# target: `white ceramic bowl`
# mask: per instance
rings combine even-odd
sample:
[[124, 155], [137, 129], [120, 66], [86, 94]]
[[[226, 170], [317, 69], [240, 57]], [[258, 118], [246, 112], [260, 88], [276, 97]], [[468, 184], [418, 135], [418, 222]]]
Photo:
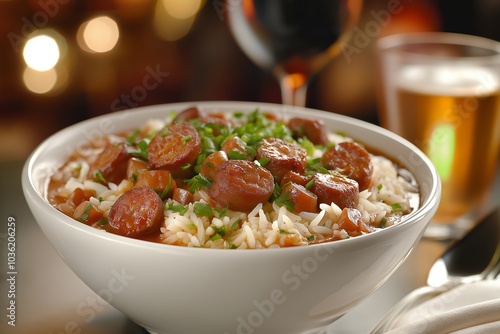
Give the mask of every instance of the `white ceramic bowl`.
[[[69, 127], [51, 136], [34, 151], [24, 167], [22, 178], [24, 193], [30, 208], [43, 231], [70, 268], [92, 289], [112, 305], [149, 331], [157, 333], [216, 333], [220, 334], [247, 333], [312, 333], [320, 330], [341, 316], [381, 286], [401, 264], [418, 241], [436, 210], [440, 195], [440, 183], [436, 172], [429, 160], [412, 144], [379, 127], [344, 116], [308, 109], [250, 102], [193, 102], [146, 107], [97, 117]], [[208, 110], [231, 111], [250, 111], [258, 107], [264, 110], [321, 119], [331, 131], [339, 130], [400, 161], [414, 174], [421, 188], [421, 207], [400, 224], [371, 234], [345, 240], [294, 248], [251, 250], [224, 250], [191, 248], [158, 244], [110, 234], [85, 225], [66, 216], [52, 207], [45, 198], [47, 180], [56, 167], [66, 159], [69, 153], [84, 142], [95, 137], [142, 125], [146, 119], [163, 116], [174, 110], [179, 111], [193, 105], [198, 105]]]

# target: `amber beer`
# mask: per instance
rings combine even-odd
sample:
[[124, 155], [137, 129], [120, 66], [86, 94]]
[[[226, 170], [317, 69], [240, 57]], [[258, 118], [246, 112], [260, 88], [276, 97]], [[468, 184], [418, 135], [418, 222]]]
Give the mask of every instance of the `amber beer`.
[[410, 140], [425, 152], [434, 163], [442, 179], [442, 198], [435, 221], [442, 223], [452, 223], [455, 219], [473, 211], [479, 204], [484, 202], [495, 176], [500, 143], [500, 84], [496, 73], [480, 68], [448, 67], [430, 67], [430, 65], [413, 65], [403, 69], [394, 83], [393, 96], [386, 95], [385, 109], [381, 116], [382, 125]]

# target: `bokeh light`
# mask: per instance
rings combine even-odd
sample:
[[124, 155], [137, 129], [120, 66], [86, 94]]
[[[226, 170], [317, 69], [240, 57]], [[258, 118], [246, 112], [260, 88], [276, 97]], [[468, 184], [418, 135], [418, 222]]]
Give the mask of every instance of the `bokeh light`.
[[55, 39], [46, 35], [39, 35], [29, 39], [24, 47], [23, 54], [24, 59], [28, 67], [37, 71], [47, 71], [53, 68], [57, 63], [60, 57], [60, 52], [59, 47]]
[[201, 0], [162, 0], [163, 5], [168, 14], [177, 19], [186, 19], [196, 15], [199, 10], [201, 6]]
[[40, 94], [44, 94], [49, 92], [55, 87], [58, 77], [56, 70], [54, 68], [44, 71], [39, 71], [27, 66], [24, 71], [23, 76], [23, 81], [28, 90], [34, 93]]
[[100, 16], [85, 22], [81, 25], [77, 34], [77, 39], [78, 43], [82, 49], [88, 52], [104, 53], [113, 49], [117, 43], [119, 38], [119, 29], [117, 24], [114, 20], [107, 16]]
[[201, 7], [202, 3], [200, 0], [162, 0], [157, 2], [153, 24], [156, 34], [165, 41], [175, 41], [180, 39], [187, 35], [190, 30]]

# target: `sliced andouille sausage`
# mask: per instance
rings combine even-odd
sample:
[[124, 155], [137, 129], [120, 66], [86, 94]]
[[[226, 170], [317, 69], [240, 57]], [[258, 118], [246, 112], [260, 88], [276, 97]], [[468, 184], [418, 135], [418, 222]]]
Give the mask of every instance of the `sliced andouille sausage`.
[[249, 160], [253, 160], [253, 158], [246, 150], [246, 143], [239, 137], [235, 136], [231, 137], [224, 141], [221, 147], [221, 150], [227, 153], [228, 157], [231, 159]]
[[73, 213], [73, 218], [77, 220], [86, 224], [91, 225], [99, 221], [104, 216], [102, 212], [97, 209], [96, 206], [89, 201], [83, 201], [76, 207]]
[[307, 175], [303, 175], [291, 170], [284, 175], [281, 181], [280, 186], [284, 186], [286, 184], [290, 182], [304, 186], [313, 179], [313, 176]]
[[61, 202], [57, 205], [57, 209], [69, 216], [73, 216], [76, 208], [83, 202], [89, 200], [89, 198], [96, 195], [95, 191], [90, 189], [84, 189], [77, 187], [71, 194], [68, 198]]
[[220, 165], [226, 161], [229, 160], [227, 155], [226, 152], [222, 151], [216, 151], [205, 158], [205, 159], [201, 165], [200, 170], [200, 174], [207, 178], [212, 180], [215, 176], [215, 174]]
[[328, 144], [328, 132], [323, 122], [319, 120], [308, 119], [299, 117], [294, 117], [288, 120], [288, 126], [292, 131], [295, 138], [307, 137], [313, 144], [320, 145], [324, 145]]
[[282, 180], [283, 176], [290, 170], [294, 171], [300, 174], [304, 174], [307, 163], [307, 154], [305, 150], [299, 146], [293, 143], [289, 143], [279, 138], [266, 138], [258, 145], [256, 159], [260, 161], [264, 158], [268, 162], [263, 166], [270, 171], [278, 183]]
[[128, 160], [127, 165], [127, 170], [126, 175], [127, 179], [132, 180], [136, 179], [140, 172], [149, 169], [149, 164], [148, 162], [138, 158], [134, 157], [133, 157]]
[[126, 178], [127, 164], [130, 155], [128, 152], [124, 143], [119, 143], [117, 144], [108, 144], [105, 148], [98, 156], [94, 162], [90, 166], [89, 173], [89, 177], [95, 180], [95, 181], [104, 183], [109, 182], [119, 184], [122, 180]]
[[289, 183], [283, 187], [281, 194], [288, 194], [290, 202], [293, 203], [293, 213], [297, 214], [301, 212], [317, 212], [318, 206], [317, 200], [317, 196], [308, 190], [304, 186], [297, 184], [293, 183]]
[[337, 221], [340, 230], [344, 230], [351, 236], [357, 236], [363, 233], [369, 233], [370, 231], [369, 227], [364, 223], [362, 219], [362, 215], [358, 209], [352, 208], [344, 208]]
[[178, 113], [174, 118], [172, 122], [175, 123], [187, 122], [188, 121], [205, 117], [205, 113], [202, 110], [195, 106], [188, 108]]
[[181, 204], [186, 205], [190, 203], [194, 202], [194, 197], [192, 193], [187, 190], [182, 188], [175, 188], [173, 194], [172, 199], [176, 201]]
[[79, 205], [84, 201], [88, 201], [90, 197], [95, 196], [96, 194], [95, 190], [91, 189], [84, 189], [77, 187], [73, 192], [68, 199], [75, 207]]
[[318, 197], [318, 204], [325, 203], [329, 205], [333, 202], [342, 209], [345, 208], [354, 208], [357, 206], [359, 198], [359, 187], [356, 181], [339, 175], [316, 173], [314, 176], [314, 181], [310, 189], [310, 191]]
[[167, 170], [148, 170], [142, 172], [137, 176], [137, 180], [134, 187], [146, 187], [150, 188], [160, 195], [163, 200], [169, 198], [171, 198], [173, 194], [176, 187], [176, 183], [171, 173]]
[[150, 188], [142, 187], [140, 188], [134, 188], [121, 195], [111, 207], [108, 216], [108, 222], [111, 228], [118, 234], [125, 236], [134, 237], [158, 230], [163, 220], [163, 203], [158, 194]]
[[359, 185], [359, 190], [361, 191], [368, 188], [370, 186], [373, 172], [373, 167], [370, 155], [366, 149], [358, 143], [352, 142], [342, 142], [326, 150], [321, 159], [322, 165], [326, 168], [332, 170], [336, 170], [344, 175], [357, 181]]
[[174, 177], [178, 177], [182, 178], [191, 176], [194, 172], [194, 167], [197, 157], [201, 150], [201, 141], [197, 131], [190, 123], [171, 123], [158, 132], [151, 141], [148, 148], [148, 158], [151, 169], [165, 169], [170, 171]]
[[264, 203], [268, 201], [274, 190], [274, 180], [272, 174], [266, 169], [246, 160], [228, 160], [219, 167], [211, 185], [208, 189], [208, 194], [222, 207], [227, 207], [232, 210], [236, 211], [249, 212], [259, 203]]

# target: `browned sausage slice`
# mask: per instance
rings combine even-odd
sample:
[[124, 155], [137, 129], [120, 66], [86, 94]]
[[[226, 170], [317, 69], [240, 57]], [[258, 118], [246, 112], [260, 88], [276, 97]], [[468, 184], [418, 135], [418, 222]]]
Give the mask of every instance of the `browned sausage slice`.
[[142, 171], [149, 169], [149, 163], [141, 159], [134, 157], [133, 157], [128, 160], [127, 165], [127, 170], [126, 175], [127, 179], [132, 180], [134, 180], [139, 174]]
[[274, 191], [274, 182], [272, 174], [266, 169], [258, 166], [252, 162], [244, 160], [228, 160], [221, 165], [218, 169], [211, 186], [208, 190], [209, 195], [222, 207], [227, 207], [232, 210], [245, 212], [249, 212], [259, 203], [266, 203]]
[[194, 200], [194, 196], [188, 190], [181, 188], [175, 188], [172, 198], [174, 200], [181, 204], [186, 205], [193, 202]]
[[314, 120], [303, 118], [297, 117], [293, 117], [288, 122], [288, 126], [292, 131], [295, 138], [307, 137], [313, 144], [320, 145], [324, 145], [328, 144], [328, 132], [323, 122], [319, 120]]
[[304, 186], [298, 184], [292, 183], [287, 183], [282, 190], [281, 194], [288, 194], [290, 200], [293, 205], [293, 213], [297, 214], [301, 212], [317, 212], [318, 207], [317, 200], [317, 196], [311, 192], [307, 190]]
[[311, 176], [302, 175], [298, 173], [291, 170], [290, 169], [283, 177], [281, 181], [280, 185], [283, 186], [287, 183], [292, 182], [299, 185], [306, 186], [307, 183], [312, 180], [313, 177]]
[[338, 219], [337, 223], [339, 224], [339, 229], [344, 230], [351, 236], [357, 236], [363, 233], [367, 233], [371, 232], [367, 225], [362, 221], [362, 215], [359, 210], [352, 208], [344, 208]]
[[150, 188], [160, 195], [163, 200], [169, 198], [171, 198], [176, 187], [176, 183], [173, 178], [170, 172], [166, 170], [150, 170], [141, 172], [138, 176], [134, 187], [146, 187]]
[[201, 165], [200, 170], [200, 174], [201, 174], [205, 177], [212, 180], [215, 176], [216, 172], [219, 167], [223, 163], [228, 160], [228, 157], [225, 151], [216, 151], [205, 158], [205, 159]]
[[318, 173], [314, 175], [314, 181], [310, 189], [318, 198], [318, 204], [325, 203], [329, 205], [333, 202], [341, 208], [354, 208], [357, 206], [359, 198], [359, 190], [357, 182], [351, 179], [335, 175]]
[[221, 150], [227, 153], [228, 157], [231, 159], [249, 160], [253, 160], [253, 157], [247, 153], [246, 148], [246, 144], [240, 137], [234, 136], [236, 137], [231, 137], [224, 141], [221, 147]]
[[158, 194], [151, 189], [143, 187], [144, 188], [134, 188], [126, 192], [117, 199], [110, 209], [108, 217], [109, 225], [114, 229], [116, 233], [125, 236], [134, 237], [158, 230], [163, 220], [163, 203]]
[[98, 210], [96, 206], [89, 201], [83, 201], [76, 207], [73, 213], [73, 218], [82, 222], [86, 224], [91, 225], [99, 221], [103, 217], [103, 213]]
[[124, 143], [120, 143], [118, 144], [108, 144], [105, 148], [98, 156], [94, 162], [90, 166], [89, 173], [89, 177], [99, 182], [105, 183], [106, 182], [112, 182], [118, 184], [124, 179], [126, 178], [127, 167], [127, 163], [130, 156]]
[[359, 190], [361, 191], [369, 187], [371, 182], [373, 172], [373, 168], [370, 155], [366, 149], [358, 143], [352, 142], [342, 142], [327, 150], [323, 155], [321, 161], [324, 167], [331, 170], [336, 170], [344, 175], [357, 181], [359, 185]]
[[160, 130], [150, 142], [148, 150], [148, 157], [151, 169], [165, 169], [170, 171], [174, 177], [184, 178], [192, 175], [194, 167], [197, 157], [201, 150], [201, 141], [197, 131], [190, 123], [172, 123]]
[[257, 154], [256, 159], [260, 161], [264, 158], [269, 160], [265, 165], [265, 166], [272, 174], [277, 182], [279, 183], [287, 172], [291, 170], [300, 174], [304, 173], [307, 163], [307, 154], [305, 150], [294, 143], [290, 143], [278, 138], [266, 138], [261, 142], [257, 148]]
[[172, 122], [175, 123], [187, 122], [188, 121], [200, 118], [205, 117], [205, 113], [201, 111], [198, 107], [191, 107], [182, 111], [176, 115]]

